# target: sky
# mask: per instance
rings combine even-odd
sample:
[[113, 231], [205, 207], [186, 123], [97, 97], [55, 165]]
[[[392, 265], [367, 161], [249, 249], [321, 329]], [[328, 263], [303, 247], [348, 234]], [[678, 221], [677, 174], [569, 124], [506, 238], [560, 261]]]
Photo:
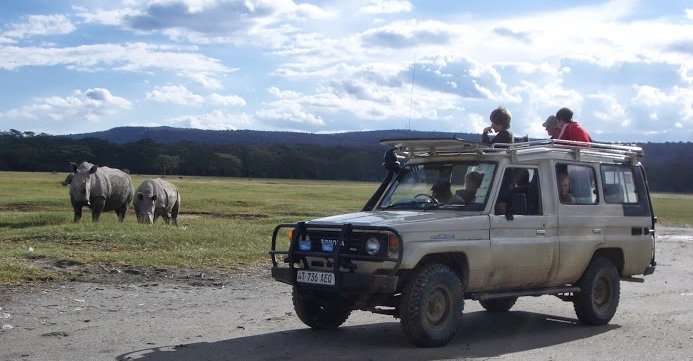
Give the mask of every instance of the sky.
[[511, 129], [515, 136], [548, 137], [541, 123], [563, 106], [573, 109], [575, 118], [597, 141], [693, 141], [693, 0], [648, 1], [644, 0], [584, 1], [540, 0], [514, 1], [299, 0], [2, 0], [0, 6], [0, 128], [58, 135], [106, 130], [117, 126], [166, 126], [221, 130], [251, 129], [328, 133], [369, 130], [398, 129], [478, 133], [489, 124], [489, 112], [502, 105], [512, 112]]

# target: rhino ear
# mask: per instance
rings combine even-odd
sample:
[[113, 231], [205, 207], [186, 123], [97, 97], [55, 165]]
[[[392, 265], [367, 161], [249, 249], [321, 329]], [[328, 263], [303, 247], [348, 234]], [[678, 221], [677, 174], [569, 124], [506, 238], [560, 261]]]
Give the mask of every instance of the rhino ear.
[[73, 174], [68, 174], [66, 178], [61, 184], [64, 186], [66, 186], [70, 184], [72, 180], [73, 176]]
[[90, 174], [92, 174], [96, 172], [98, 167], [99, 166], [94, 165], [90, 170]]
[[152, 201], [157, 200], [157, 195], [152, 195], [151, 198]]
[[143, 200], [144, 196], [141, 192], [138, 192], [137, 195], [138, 200]]
[[76, 174], [78, 166], [76, 163], [72, 162], [70, 164], [72, 168], [73, 172], [75, 172]]

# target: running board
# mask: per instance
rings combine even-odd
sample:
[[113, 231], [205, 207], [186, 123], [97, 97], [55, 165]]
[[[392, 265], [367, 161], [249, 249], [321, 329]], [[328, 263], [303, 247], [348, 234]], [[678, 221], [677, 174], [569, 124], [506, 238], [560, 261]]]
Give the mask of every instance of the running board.
[[553, 295], [568, 293], [576, 293], [580, 292], [580, 287], [550, 287], [552, 288], [531, 289], [493, 293], [473, 293], [469, 294], [469, 298], [473, 300], [483, 301], [487, 300], [503, 298], [514, 297], [530, 296]]
[[639, 278], [630, 276], [631, 277], [621, 277], [620, 280], [622, 281], [640, 283], [644, 283], [645, 280], [643, 278]]

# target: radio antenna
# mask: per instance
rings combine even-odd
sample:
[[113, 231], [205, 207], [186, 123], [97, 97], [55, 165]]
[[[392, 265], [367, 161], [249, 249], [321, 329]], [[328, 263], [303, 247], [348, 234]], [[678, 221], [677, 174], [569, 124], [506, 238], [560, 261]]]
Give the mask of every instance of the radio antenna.
[[413, 100], [414, 84], [415, 75], [416, 63], [416, 57], [417, 55], [415, 50], [412, 71], [411, 89], [410, 92], [410, 103], [409, 116], [407, 128], [410, 132], [411, 130], [412, 107]]

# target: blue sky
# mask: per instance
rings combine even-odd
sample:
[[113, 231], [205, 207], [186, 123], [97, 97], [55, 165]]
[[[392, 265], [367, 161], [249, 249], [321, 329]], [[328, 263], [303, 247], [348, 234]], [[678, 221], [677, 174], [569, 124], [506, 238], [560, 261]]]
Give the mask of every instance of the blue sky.
[[0, 2], [0, 129], [66, 134], [104, 130], [127, 125], [187, 127], [209, 129], [285, 130], [321, 133], [362, 130], [401, 129], [479, 133], [488, 123], [489, 112], [501, 104], [512, 112], [511, 130], [517, 135], [546, 136], [540, 123], [559, 108], [567, 105], [595, 139], [605, 141], [693, 141], [693, 0], [681, 1], [447, 1], [359, 0], [355, 1], [231, 0], [129, 0], [113, 1], [7, 0]]

